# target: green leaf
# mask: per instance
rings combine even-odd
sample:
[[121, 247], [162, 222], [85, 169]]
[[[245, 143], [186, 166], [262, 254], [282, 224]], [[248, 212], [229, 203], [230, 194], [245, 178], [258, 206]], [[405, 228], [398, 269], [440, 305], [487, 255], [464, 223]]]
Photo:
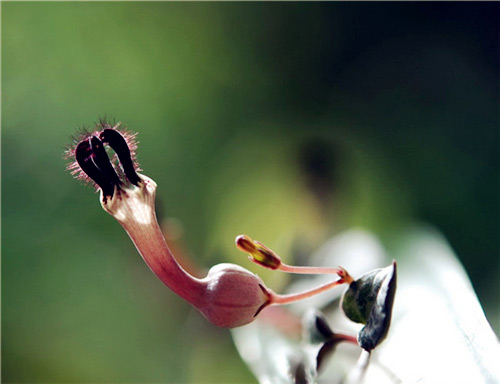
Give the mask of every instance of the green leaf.
[[325, 316], [321, 311], [312, 309], [305, 313], [303, 320], [303, 341], [308, 344], [315, 347], [312, 352], [316, 361], [315, 367], [318, 372], [322, 364], [332, 353], [339, 341], [335, 338], [335, 334], [331, 329]]
[[350, 284], [342, 299], [342, 308], [347, 317], [351, 320], [358, 323], [367, 324], [361, 330], [358, 335], [358, 342], [363, 349], [369, 351], [376, 347], [386, 336], [390, 325], [396, 288], [396, 264], [394, 261], [392, 265], [382, 269], [378, 269], [368, 272]]

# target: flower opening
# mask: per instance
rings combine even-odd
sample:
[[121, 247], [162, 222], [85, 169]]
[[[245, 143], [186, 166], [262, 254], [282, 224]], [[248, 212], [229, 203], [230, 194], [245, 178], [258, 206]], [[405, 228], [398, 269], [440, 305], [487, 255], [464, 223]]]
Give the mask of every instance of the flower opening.
[[[87, 182], [93, 183], [96, 188], [101, 190], [104, 197], [113, 196], [115, 188], [123, 184], [129, 184], [138, 185], [140, 178], [137, 173], [141, 169], [137, 166], [135, 151], [137, 147], [136, 134], [120, 128], [121, 123], [111, 124], [102, 119], [92, 131], [84, 130], [74, 138], [75, 144], [65, 151], [65, 157], [70, 160], [67, 168], [75, 178]], [[108, 153], [115, 151], [110, 160]]]

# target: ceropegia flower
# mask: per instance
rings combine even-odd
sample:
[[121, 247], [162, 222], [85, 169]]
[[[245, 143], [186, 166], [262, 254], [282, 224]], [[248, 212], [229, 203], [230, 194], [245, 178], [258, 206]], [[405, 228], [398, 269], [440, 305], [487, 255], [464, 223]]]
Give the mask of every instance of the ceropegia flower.
[[252, 260], [266, 267], [294, 273], [325, 273], [338, 275], [339, 279], [302, 293], [285, 295], [279, 295], [270, 290], [258, 276], [237, 265], [225, 263], [213, 266], [205, 278], [199, 279], [192, 276], [179, 265], [169, 248], [158, 224], [155, 211], [155, 197], [157, 185], [152, 179], [140, 173], [135, 158], [136, 143], [134, 134], [120, 128], [120, 124], [111, 125], [105, 121], [100, 121], [94, 130], [84, 132], [77, 138], [74, 146], [67, 151], [67, 155], [72, 161], [68, 168], [75, 177], [93, 182], [100, 193], [100, 202], [104, 210], [116, 219], [126, 231], [150, 269], [173, 291], [196, 308], [213, 324], [223, 327], [237, 327], [251, 322], [261, 310], [270, 305], [287, 304], [325, 291], [335, 286], [353, 281], [346, 271], [340, 268], [326, 268], [294, 267], [284, 264], [275, 253], [263, 245], [243, 235], [236, 239], [238, 248], [253, 255]]

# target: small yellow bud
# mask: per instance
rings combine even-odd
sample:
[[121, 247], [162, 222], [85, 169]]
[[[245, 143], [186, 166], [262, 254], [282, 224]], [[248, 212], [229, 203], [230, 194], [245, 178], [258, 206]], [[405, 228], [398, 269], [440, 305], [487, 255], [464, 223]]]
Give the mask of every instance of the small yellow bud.
[[280, 257], [271, 250], [259, 242], [252, 240], [249, 236], [245, 235], [239, 235], [235, 240], [237, 248], [242, 251], [248, 253], [250, 256], [250, 260], [266, 268], [274, 270], [279, 269], [282, 263]]

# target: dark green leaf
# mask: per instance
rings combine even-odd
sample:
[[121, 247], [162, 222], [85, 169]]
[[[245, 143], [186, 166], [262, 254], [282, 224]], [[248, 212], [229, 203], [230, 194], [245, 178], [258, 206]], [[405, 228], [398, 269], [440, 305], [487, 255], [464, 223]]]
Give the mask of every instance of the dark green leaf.
[[367, 324], [361, 330], [358, 335], [358, 342], [362, 348], [369, 351], [376, 347], [386, 336], [390, 325], [393, 305], [396, 288], [396, 264], [394, 261], [393, 264], [385, 268], [371, 271], [363, 275], [351, 284], [345, 293], [342, 300], [342, 308], [347, 317], [351, 320], [358, 323]]
[[310, 310], [303, 316], [303, 341], [308, 345], [310, 345], [310, 351], [316, 355], [316, 370], [319, 372], [324, 361], [332, 355], [337, 345], [341, 342], [347, 342], [356, 343], [355, 338], [351, 336], [339, 333], [336, 333], [332, 331], [325, 315], [320, 310]]
[[326, 317], [321, 311], [317, 310], [310, 310], [304, 315], [303, 319], [304, 335], [303, 334], [304, 340], [311, 344], [323, 343], [327, 341], [331, 340], [334, 334], [329, 325], [327, 321]]
[[303, 325], [304, 329], [303, 334], [304, 341], [312, 345], [316, 345], [315, 351], [316, 357], [316, 370], [319, 371], [321, 365], [326, 357], [330, 356], [338, 342], [333, 331], [331, 329], [324, 314], [318, 310], [312, 310], [305, 313], [303, 320]]

